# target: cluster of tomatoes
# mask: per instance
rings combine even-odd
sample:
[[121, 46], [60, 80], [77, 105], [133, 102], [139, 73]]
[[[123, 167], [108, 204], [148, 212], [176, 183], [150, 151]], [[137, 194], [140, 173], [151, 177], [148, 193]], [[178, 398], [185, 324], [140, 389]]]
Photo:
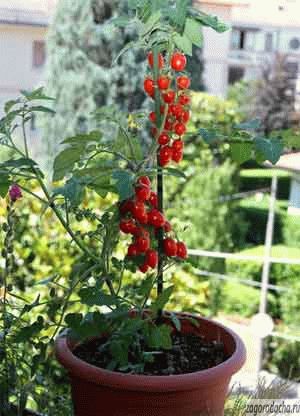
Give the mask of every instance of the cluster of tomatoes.
[[[171, 233], [172, 229], [171, 224], [167, 221], [165, 217], [158, 209], [158, 198], [156, 193], [151, 190], [151, 180], [146, 176], [142, 176], [138, 180], [135, 186], [135, 194], [134, 198], [123, 201], [120, 206], [120, 229], [123, 233], [133, 235], [132, 243], [129, 245], [127, 255], [130, 258], [138, 257], [139, 267], [141, 272], [146, 273], [150, 268], [155, 269], [158, 264], [158, 253], [155, 247], [152, 247], [152, 239], [157, 246], [157, 241], [155, 237], [159, 229], [163, 228], [165, 234]], [[163, 242], [164, 254], [169, 257], [176, 257], [182, 259], [187, 259], [187, 248], [183, 242], [179, 242], [165, 235]]]
[[[175, 52], [171, 57], [170, 64], [171, 69], [166, 67], [164, 57], [160, 53], [158, 59], [160, 74], [157, 83], [150, 76], [145, 79], [144, 84], [144, 90], [151, 98], [155, 99], [155, 91], [158, 87], [162, 104], [160, 110], [161, 115], [166, 115], [163, 131], [159, 132], [156, 125], [157, 117], [154, 110], [149, 115], [149, 119], [154, 125], [151, 130], [152, 136], [158, 141], [159, 147], [159, 162], [162, 167], [167, 166], [172, 161], [178, 163], [182, 160], [183, 156], [184, 143], [182, 139], [187, 130], [186, 125], [190, 118], [190, 97], [188, 92], [191, 82], [189, 77], [183, 74], [178, 76], [173, 74], [177, 72], [181, 72], [185, 70], [187, 62], [185, 55], [179, 52]], [[151, 51], [148, 56], [149, 67], [153, 68], [154, 64], [154, 59], [153, 54]], [[172, 89], [172, 83], [175, 84]]]

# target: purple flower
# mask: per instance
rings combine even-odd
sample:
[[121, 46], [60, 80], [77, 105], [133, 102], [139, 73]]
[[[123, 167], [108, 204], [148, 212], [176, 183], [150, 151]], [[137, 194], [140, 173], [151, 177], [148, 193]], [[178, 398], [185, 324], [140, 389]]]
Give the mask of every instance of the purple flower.
[[17, 184], [15, 184], [11, 186], [9, 190], [9, 195], [12, 202], [14, 202], [21, 198], [22, 198], [22, 192], [20, 188]]

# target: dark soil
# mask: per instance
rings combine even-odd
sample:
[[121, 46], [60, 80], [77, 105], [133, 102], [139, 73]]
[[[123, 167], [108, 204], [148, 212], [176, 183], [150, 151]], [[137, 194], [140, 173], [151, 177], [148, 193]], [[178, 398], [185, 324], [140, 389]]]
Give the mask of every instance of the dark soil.
[[[215, 341], [209, 342], [202, 337], [191, 334], [174, 333], [172, 336], [173, 346], [171, 350], [162, 350], [160, 354], [154, 354], [154, 362], [145, 364], [143, 375], [166, 375], [185, 374], [207, 369], [215, 366], [221, 363], [227, 359], [223, 344]], [[99, 352], [101, 346], [105, 343], [106, 339], [102, 338], [83, 343], [76, 347], [73, 353], [79, 358], [88, 363], [100, 368], [106, 368], [111, 358], [107, 355]], [[131, 359], [132, 364], [138, 364], [133, 362]]]

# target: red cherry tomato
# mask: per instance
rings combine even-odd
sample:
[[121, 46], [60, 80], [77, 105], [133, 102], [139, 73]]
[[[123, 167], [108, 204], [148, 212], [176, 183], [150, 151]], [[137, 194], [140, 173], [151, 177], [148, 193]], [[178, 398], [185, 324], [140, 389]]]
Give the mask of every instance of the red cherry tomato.
[[127, 220], [123, 219], [120, 223], [120, 227], [119, 225], [121, 231], [126, 234], [133, 234], [137, 231], [137, 227], [135, 223], [131, 220]]
[[174, 126], [174, 123], [172, 117], [168, 116], [166, 119], [164, 127], [165, 130], [172, 131]]
[[152, 78], [146, 78], [144, 82], [144, 89], [145, 91], [149, 96], [153, 97], [155, 93], [155, 84]]
[[186, 132], [186, 126], [182, 123], [176, 123], [174, 127], [174, 130], [177, 135], [181, 136], [185, 134]]
[[164, 231], [167, 233], [171, 231], [172, 230], [172, 226], [171, 226], [170, 222], [166, 221], [164, 227]]
[[158, 143], [163, 146], [168, 144], [170, 140], [170, 139], [169, 135], [165, 132], [164, 132], [159, 136]]
[[143, 185], [149, 187], [151, 187], [151, 181], [148, 176], [141, 176], [137, 181], [138, 184]]
[[165, 166], [171, 161], [172, 157], [172, 148], [168, 146], [165, 146], [160, 149], [159, 155], [159, 159], [160, 165], [164, 167]]
[[146, 213], [146, 209], [145, 204], [141, 201], [134, 201], [133, 203], [132, 210], [132, 214], [135, 219], [137, 219], [137, 216], [142, 215], [144, 215]]
[[156, 228], [158, 228], [163, 227], [163, 226], [165, 223], [165, 218], [163, 214], [159, 211], [157, 209], [153, 209], [149, 212], [148, 217], [148, 222]]
[[149, 200], [149, 203], [153, 206], [151, 207], [157, 208], [158, 204], [158, 198], [156, 193], [155, 192], [151, 192]]
[[151, 192], [151, 189], [147, 186], [141, 185], [137, 185], [135, 189], [135, 194], [138, 201], [140, 201], [144, 202], [149, 200]]
[[160, 90], [167, 90], [169, 87], [171, 83], [171, 82], [170, 78], [169, 78], [165, 76], [161, 76], [160, 78], [159, 76], [158, 82], [158, 86]]
[[182, 71], [185, 69], [187, 62], [185, 55], [179, 52], [175, 52], [177, 53], [174, 53], [171, 59], [171, 67], [176, 71]]
[[169, 90], [169, 91], [163, 94], [163, 98], [164, 102], [168, 104], [172, 104], [174, 102], [176, 95], [175, 91], [171, 90]]
[[149, 115], [149, 120], [153, 123], [157, 122], [156, 121], [156, 113], [155, 112], [151, 112]]
[[177, 255], [177, 245], [176, 241], [170, 238], [165, 238], [163, 242], [164, 253], [169, 257], [173, 257]]
[[139, 253], [145, 253], [148, 249], [149, 251], [150, 245], [150, 239], [143, 236], [138, 236], [140, 237], [137, 237], [135, 242], [137, 249]]
[[123, 201], [120, 205], [119, 208], [121, 215], [125, 215], [130, 212], [132, 211], [133, 205], [133, 201], [131, 200], [125, 200], [127, 201]]
[[181, 162], [183, 158], [183, 154], [182, 150], [173, 150], [172, 156], [172, 160], [177, 163]]
[[181, 116], [181, 121], [184, 123], [188, 123], [188, 122], [190, 119], [190, 111], [183, 111], [182, 115]]
[[176, 120], [180, 119], [183, 114], [184, 110], [184, 109], [181, 104], [176, 104], [173, 108], [172, 114], [178, 119]]
[[173, 152], [176, 151], [182, 151], [184, 147], [184, 143], [183, 141], [178, 139], [179, 140], [175, 140], [172, 145]]
[[147, 272], [149, 268], [148, 264], [146, 263], [143, 264], [139, 266], [139, 270], [143, 273], [147, 273]]
[[153, 250], [148, 250], [146, 253], [145, 262], [150, 268], [155, 269], [158, 263], [158, 255], [157, 251]]
[[[154, 64], [154, 59], [153, 52], [150, 52], [148, 55], [148, 62], [150, 67], [153, 68]], [[159, 54], [158, 56], [159, 68], [162, 69], [164, 65], [164, 59], [162, 55], [163, 54]]]
[[188, 89], [190, 87], [191, 83], [190, 79], [188, 78], [190, 77], [185, 76], [181, 76], [177, 78], [177, 85], [179, 89]]
[[127, 254], [129, 257], [133, 257], [138, 255], [138, 249], [136, 245], [137, 244], [130, 244], [128, 248]]
[[188, 257], [188, 253], [187, 248], [185, 244], [186, 243], [180, 242], [178, 242], [177, 245], [177, 255], [179, 258], [186, 259]]
[[178, 100], [180, 104], [185, 105], [183, 106], [190, 104], [191, 100], [190, 97], [184, 94], [180, 95]]

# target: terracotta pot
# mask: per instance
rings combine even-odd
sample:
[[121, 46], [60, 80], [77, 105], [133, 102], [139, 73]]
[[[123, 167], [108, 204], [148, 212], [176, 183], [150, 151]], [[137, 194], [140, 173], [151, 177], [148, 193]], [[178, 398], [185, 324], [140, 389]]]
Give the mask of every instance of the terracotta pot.
[[[244, 344], [235, 333], [216, 322], [189, 314], [177, 314], [182, 323], [182, 333], [194, 333], [204, 335], [206, 339], [211, 341], [216, 340], [223, 342], [226, 354], [229, 358], [221, 364], [210, 369], [183, 375], [159, 376], [128, 375], [97, 368], [79, 359], [71, 353], [73, 347], [65, 336], [56, 340], [56, 355], [60, 363], [68, 370], [71, 382], [75, 416], [198, 416], [202, 415], [217, 416], [222, 416], [224, 412], [224, 405], [231, 376], [241, 368], [245, 361], [246, 355]], [[184, 318], [191, 316], [199, 322], [199, 329]]]

